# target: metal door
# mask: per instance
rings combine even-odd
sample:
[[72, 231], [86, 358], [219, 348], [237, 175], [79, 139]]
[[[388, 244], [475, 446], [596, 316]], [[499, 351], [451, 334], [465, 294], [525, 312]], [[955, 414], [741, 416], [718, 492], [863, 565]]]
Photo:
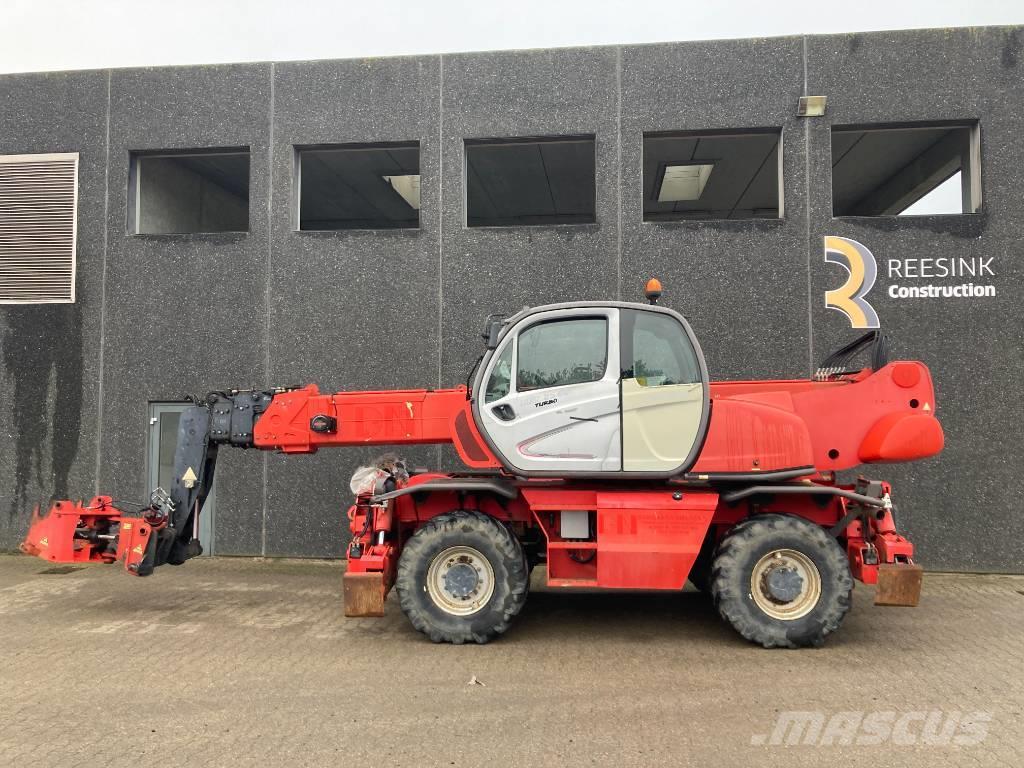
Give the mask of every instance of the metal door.
[[[147, 479], [149, 489], [159, 487], [169, 491], [173, 480], [174, 462], [180, 416], [185, 409], [191, 407], [191, 403], [149, 403], [149, 434], [147, 458]], [[203, 555], [213, 555], [215, 546], [215, 537], [214, 532], [216, 484], [216, 478], [199, 516], [197, 537], [203, 545]]]
[[506, 338], [494, 355], [484, 378], [487, 383], [480, 411], [489, 439], [512, 467], [525, 471], [603, 472], [621, 470], [618, 350], [618, 308], [582, 308], [544, 312], [530, 318]]

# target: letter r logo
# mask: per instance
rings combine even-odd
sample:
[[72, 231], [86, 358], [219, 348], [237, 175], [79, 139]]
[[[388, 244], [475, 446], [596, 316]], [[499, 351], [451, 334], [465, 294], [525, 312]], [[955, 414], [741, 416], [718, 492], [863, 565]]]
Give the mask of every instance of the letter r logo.
[[840, 288], [825, 292], [825, 304], [827, 308], [837, 310], [845, 314], [850, 321], [852, 328], [875, 329], [880, 327], [879, 317], [870, 303], [864, 298], [874, 285], [877, 274], [877, 263], [871, 251], [864, 245], [851, 239], [833, 236], [824, 236], [825, 262], [841, 265], [849, 274], [847, 281]]

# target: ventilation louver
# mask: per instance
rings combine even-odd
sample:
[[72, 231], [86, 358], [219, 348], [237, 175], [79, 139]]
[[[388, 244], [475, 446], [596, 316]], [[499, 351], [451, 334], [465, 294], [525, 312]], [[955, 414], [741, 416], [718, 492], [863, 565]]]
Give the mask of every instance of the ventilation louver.
[[77, 190], [78, 153], [0, 156], [0, 304], [73, 303], [75, 298]]

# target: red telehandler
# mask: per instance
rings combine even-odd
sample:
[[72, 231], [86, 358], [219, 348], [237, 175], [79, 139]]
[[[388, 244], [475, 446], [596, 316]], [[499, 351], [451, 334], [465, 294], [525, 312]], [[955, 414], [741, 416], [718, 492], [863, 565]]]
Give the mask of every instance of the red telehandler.
[[[226, 445], [305, 455], [332, 446], [452, 444], [468, 469], [448, 474], [409, 470], [393, 459], [354, 479], [344, 596], [346, 616], [381, 616], [391, 587], [413, 626], [436, 642], [485, 642], [504, 632], [525, 604], [532, 566], [544, 562], [549, 587], [681, 590], [687, 580], [710, 594], [721, 614], [743, 637], [767, 647], [816, 646], [839, 627], [850, 606], [853, 579], [877, 585], [876, 604], [916, 605], [922, 578], [909, 541], [897, 533], [889, 483], [861, 477], [851, 484], [837, 483], [836, 472], [871, 463], [909, 461], [937, 454], [944, 447], [929, 370], [919, 361], [888, 362], [884, 337], [873, 331], [828, 357], [812, 379], [710, 382], [699, 344], [683, 315], [656, 304], [662, 288], [655, 279], [646, 286], [649, 303], [577, 302], [528, 308], [510, 317], [491, 316], [484, 327], [485, 351], [470, 376], [471, 387], [321, 394], [316, 386], [212, 392], [181, 416], [172, 488], [155, 490], [143, 511], [126, 512], [106, 495], [84, 504], [58, 500], [44, 518], [36, 514], [22, 550], [55, 562], [123, 561], [128, 572], [143, 577], [162, 564], [180, 564], [201, 552], [197, 521], [213, 480], [218, 450]], [[866, 368], [850, 364], [863, 353], [871, 358]]]

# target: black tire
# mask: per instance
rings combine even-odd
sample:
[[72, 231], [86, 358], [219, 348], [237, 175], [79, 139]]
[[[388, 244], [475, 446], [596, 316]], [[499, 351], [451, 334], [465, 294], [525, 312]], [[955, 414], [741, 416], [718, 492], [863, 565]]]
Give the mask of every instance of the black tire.
[[699, 591], [705, 594], [710, 593], [712, 567], [716, 546], [714, 531], [714, 526], [709, 531], [688, 576], [689, 582]]
[[[714, 557], [711, 582], [711, 594], [721, 616], [745, 638], [768, 648], [821, 646], [826, 636], [838, 629], [850, 607], [853, 582], [847, 558], [837, 541], [819, 526], [797, 517], [777, 514], [765, 514], [748, 519], [736, 525], [720, 543]], [[820, 584], [820, 594], [813, 600], [813, 589], [807, 586], [813, 579], [792, 578], [800, 572], [791, 564], [802, 562], [795, 556], [780, 554], [780, 566], [775, 566], [775, 552], [794, 552], [814, 565]], [[759, 599], [762, 604], [778, 601], [778, 605], [770, 604], [769, 608], [781, 611], [794, 607], [793, 616], [782, 618], [772, 615], [758, 604]], [[763, 575], [758, 581], [761, 589], [756, 599], [752, 579], [756, 568]], [[801, 597], [788, 599], [795, 589]], [[769, 587], [768, 577], [773, 574], [775, 579]], [[798, 610], [805, 610], [806, 614], [798, 615]]]
[[[505, 632], [525, 603], [529, 587], [529, 574], [525, 556], [518, 540], [505, 525], [491, 517], [476, 511], [459, 510], [435, 517], [420, 528], [406, 543], [399, 560], [395, 586], [402, 609], [414, 628], [430, 637], [431, 641], [460, 644], [472, 641], [482, 644]], [[444, 598], [435, 598], [428, 587], [431, 565], [453, 547], [469, 548], [482, 557], [493, 575], [493, 589], [483, 605], [466, 615], [457, 615], [443, 608]]]

